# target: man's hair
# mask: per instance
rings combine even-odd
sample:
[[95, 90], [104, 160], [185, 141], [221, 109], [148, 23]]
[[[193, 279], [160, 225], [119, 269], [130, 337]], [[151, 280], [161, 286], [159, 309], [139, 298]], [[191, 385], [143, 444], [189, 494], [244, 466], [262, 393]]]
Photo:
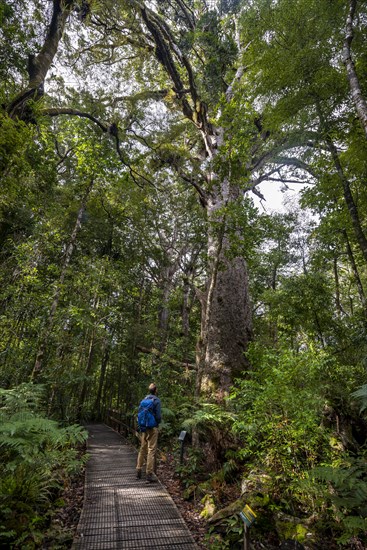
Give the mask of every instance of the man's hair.
[[149, 386], [149, 390], [150, 394], [156, 394], [157, 391], [157, 387], [155, 383], [151, 383]]

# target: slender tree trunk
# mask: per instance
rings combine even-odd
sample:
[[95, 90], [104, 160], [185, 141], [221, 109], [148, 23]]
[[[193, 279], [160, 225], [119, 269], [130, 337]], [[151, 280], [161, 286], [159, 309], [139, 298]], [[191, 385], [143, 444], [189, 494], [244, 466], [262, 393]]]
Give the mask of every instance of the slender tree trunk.
[[367, 102], [363, 95], [353, 59], [351, 51], [351, 45], [354, 36], [353, 21], [357, 4], [357, 0], [349, 0], [349, 9], [346, 22], [346, 28], [343, 55], [343, 61], [345, 65], [349, 82], [352, 99], [366, 136], [367, 139]]
[[359, 297], [361, 302], [365, 318], [367, 319], [367, 301], [365, 293], [359, 273], [358, 269], [350, 243], [347, 232], [345, 229], [342, 232], [344, 236], [346, 244], [346, 249], [347, 253], [352, 269], [357, 288]]
[[190, 340], [190, 314], [193, 306], [193, 302], [195, 297], [193, 287], [193, 270], [192, 266], [189, 266], [186, 271], [183, 278], [183, 287], [182, 310], [181, 320], [182, 326], [183, 351], [182, 355], [184, 364], [189, 362]]
[[60, 295], [76, 242], [78, 233], [80, 229], [83, 215], [89, 195], [93, 185], [93, 180], [89, 185], [82, 199], [75, 224], [66, 250], [59, 280], [54, 293], [51, 306], [45, 328], [41, 335], [39, 347], [37, 353], [35, 362], [31, 377], [32, 379], [36, 379], [40, 374], [42, 370], [44, 357], [46, 350], [48, 340], [53, 328], [56, 311], [59, 303]]
[[349, 181], [344, 172], [337, 149], [332, 140], [330, 134], [327, 122], [324, 117], [320, 104], [317, 101], [316, 106], [322, 128], [325, 133], [325, 140], [333, 161], [337, 173], [342, 184], [344, 199], [350, 215], [356, 239], [365, 260], [367, 263], [367, 240], [362, 227], [357, 206], [354, 200]]
[[77, 418], [81, 421], [84, 403], [86, 398], [89, 386], [90, 380], [89, 380], [93, 367], [93, 362], [95, 350], [95, 338], [96, 332], [95, 327], [93, 327], [90, 341], [89, 345], [88, 352], [86, 367], [84, 373], [84, 378], [79, 398], [78, 402], [77, 411]]
[[169, 324], [169, 318], [170, 314], [169, 309], [169, 301], [173, 287], [173, 278], [177, 270], [177, 265], [172, 265], [162, 269], [163, 271], [161, 275], [161, 291], [160, 304], [158, 314], [158, 336], [159, 340], [158, 347], [161, 352], [166, 348], [167, 343]]
[[343, 168], [341, 164], [337, 150], [329, 135], [327, 135], [326, 140], [330, 152], [337, 172], [342, 184], [343, 188], [344, 199], [350, 215], [356, 239], [365, 260], [367, 263], [367, 239], [363, 230], [361, 223], [357, 206], [354, 200], [349, 181], [345, 175]]
[[342, 310], [340, 298], [340, 290], [339, 275], [338, 270], [337, 257], [334, 257], [333, 262], [333, 266], [335, 285], [335, 300], [337, 315], [340, 317], [342, 313]]
[[98, 419], [101, 419], [101, 414], [102, 410], [101, 403], [102, 392], [103, 386], [105, 382], [106, 372], [110, 354], [111, 346], [111, 341], [113, 337], [113, 332], [109, 338], [105, 338], [103, 355], [102, 357], [100, 374], [97, 394], [94, 409]]

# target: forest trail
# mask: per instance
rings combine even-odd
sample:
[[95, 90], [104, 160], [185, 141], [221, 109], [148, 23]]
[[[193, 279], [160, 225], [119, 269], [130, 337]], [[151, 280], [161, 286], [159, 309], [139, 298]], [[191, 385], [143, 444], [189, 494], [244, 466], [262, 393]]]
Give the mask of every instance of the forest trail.
[[135, 471], [136, 461], [136, 452], [128, 442], [105, 424], [86, 425], [89, 435], [87, 447], [90, 457], [86, 467], [84, 503], [82, 512], [73, 545], [73, 550], [129, 549], [186, 550], [195, 550], [197, 547], [192, 536], [168, 492], [160, 483], [146, 484], [145, 479], [137, 480]]

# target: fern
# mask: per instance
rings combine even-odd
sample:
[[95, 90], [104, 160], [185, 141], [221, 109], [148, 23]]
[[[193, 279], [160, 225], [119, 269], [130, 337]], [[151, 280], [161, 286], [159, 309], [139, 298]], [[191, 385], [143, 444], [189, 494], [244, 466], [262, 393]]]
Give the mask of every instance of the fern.
[[193, 415], [185, 420], [181, 426], [188, 431], [195, 429], [203, 433], [222, 426], [230, 426], [235, 418], [234, 414], [225, 410], [216, 404], [208, 403], [202, 403], [201, 408], [194, 411]]
[[359, 516], [349, 516], [344, 518], [343, 522], [344, 530], [343, 534], [337, 539], [340, 544], [346, 544], [351, 538], [353, 536], [357, 534], [366, 532], [367, 528], [367, 520]]
[[[4, 518], [0, 526], [0, 540], [9, 542], [8, 546], [18, 545], [19, 541], [26, 540], [29, 533], [34, 538], [35, 534], [34, 527], [41, 528], [49, 516], [46, 512], [52, 500], [62, 487], [67, 477], [79, 471], [86, 459], [78, 456], [77, 444], [84, 442], [88, 433], [79, 425], [60, 427], [56, 421], [44, 417], [43, 413], [45, 392], [42, 386], [30, 384], [23, 384], [10, 390], [0, 389], [0, 458], [3, 467], [0, 482], [0, 515]], [[36, 536], [43, 536], [38, 530]], [[16, 518], [22, 517], [22, 523]]]
[[343, 534], [339, 541], [343, 543], [348, 541], [351, 537], [365, 531], [367, 527], [367, 522], [365, 518], [367, 514], [367, 483], [365, 461], [362, 459], [350, 460], [350, 463], [338, 468], [329, 466], [315, 468], [312, 473], [314, 480], [326, 483], [329, 487], [329, 499], [333, 507], [336, 518], [343, 525]]
[[366, 384], [364, 385], [363, 385], [357, 390], [351, 394], [351, 396], [356, 398], [361, 401], [360, 413], [367, 409], [367, 384]]
[[18, 412], [42, 412], [45, 395], [45, 387], [42, 385], [36, 385], [32, 383], [24, 383], [11, 389], [0, 389], [0, 405], [2, 414], [5, 415], [12, 416]]

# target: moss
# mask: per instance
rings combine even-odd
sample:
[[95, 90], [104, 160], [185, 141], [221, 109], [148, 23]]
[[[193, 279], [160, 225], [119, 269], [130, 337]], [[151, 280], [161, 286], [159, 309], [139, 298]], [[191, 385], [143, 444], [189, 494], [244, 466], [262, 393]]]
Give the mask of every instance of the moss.
[[202, 517], [206, 519], [210, 518], [215, 514], [216, 508], [213, 496], [211, 495], [205, 495], [201, 501], [201, 502], [204, 506], [204, 507], [200, 515]]

